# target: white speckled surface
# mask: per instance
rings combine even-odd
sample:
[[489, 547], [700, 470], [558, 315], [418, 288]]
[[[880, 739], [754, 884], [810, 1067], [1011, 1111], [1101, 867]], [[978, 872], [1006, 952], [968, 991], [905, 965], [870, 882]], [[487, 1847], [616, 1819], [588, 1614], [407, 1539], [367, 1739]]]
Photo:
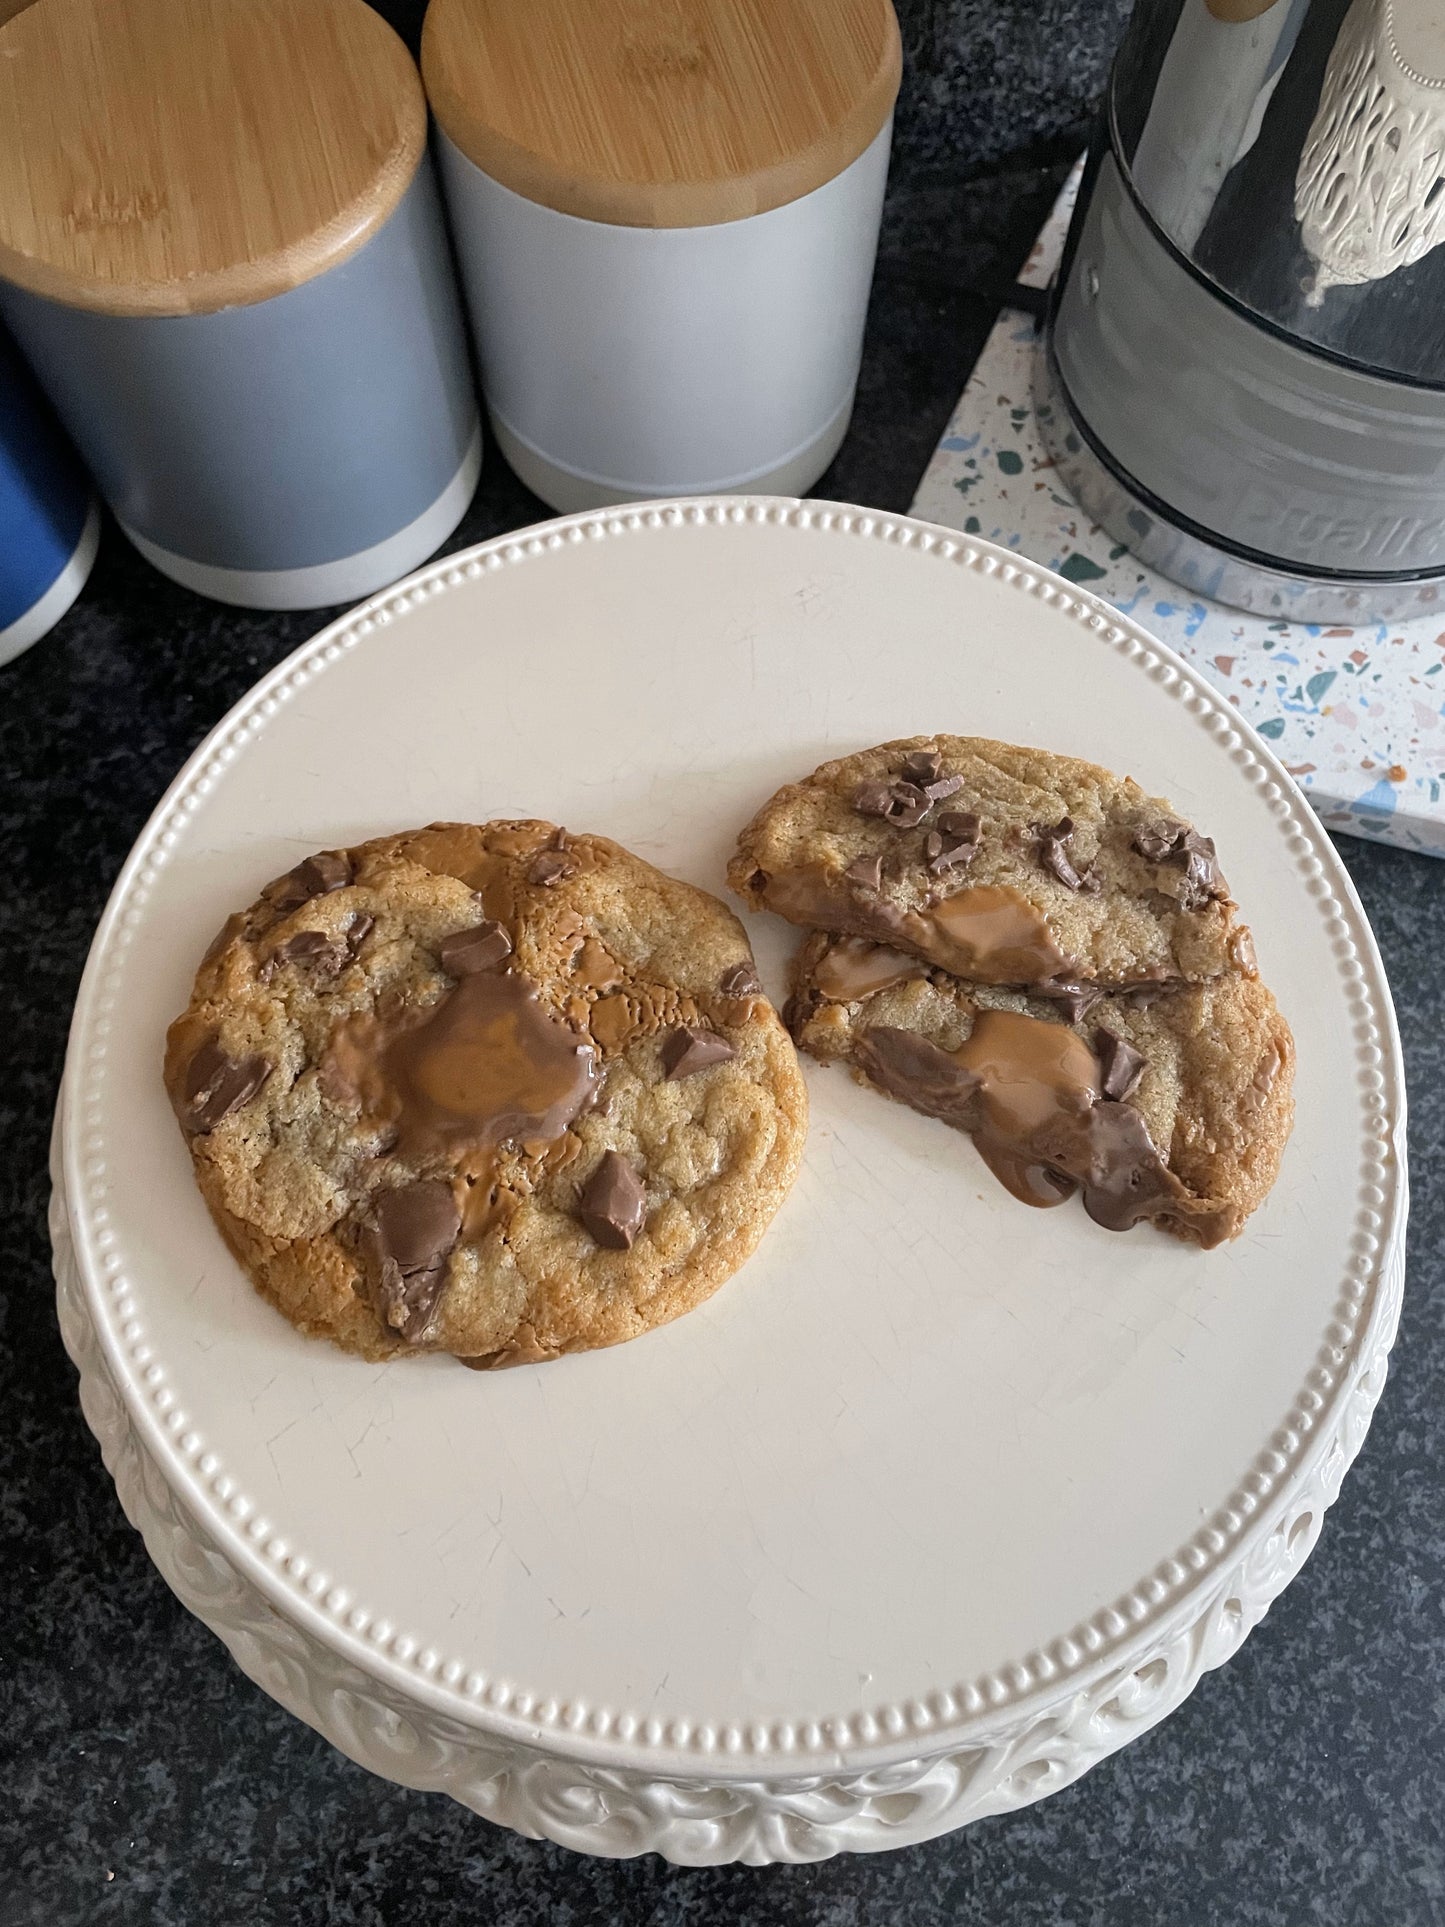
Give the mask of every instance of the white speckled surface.
[[[1195, 664], [1272, 744], [1329, 827], [1445, 857], [1445, 597], [1439, 615], [1354, 629], [1264, 619], [1199, 598], [1148, 569], [1085, 516], [1062, 487], [1038, 434], [1030, 394], [1037, 331], [1031, 317], [1007, 308], [1000, 316], [911, 504], [913, 513], [990, 539], [1047, 565], [1109, 600]], [[1020, 278], [1035, 287], [1048, 284], [1060, 256], [1077, 185], [1078, 169], [1061, 193]]]

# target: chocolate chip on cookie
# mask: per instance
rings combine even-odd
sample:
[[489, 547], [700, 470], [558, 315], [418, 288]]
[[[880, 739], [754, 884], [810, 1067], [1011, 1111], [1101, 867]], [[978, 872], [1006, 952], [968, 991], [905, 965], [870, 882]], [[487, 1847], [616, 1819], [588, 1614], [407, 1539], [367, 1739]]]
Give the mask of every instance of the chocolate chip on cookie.
[[1179, 849], [1187, 830], [1187, 825], [1173, 819], [1163, 818], [1140, 828], [1132, 838], [1132, 848], [1149, 862], [1163, 863]]
[[221, 1046], [218, 1034], [212, 1032], [194, 1051], [172, 1096], [175, 1109], [184, 1129], [190, 1134], [207, 1134], [259, 1092], [271, 1075], [272, 1067], [265, 1058], [254, 1054], [233, 1060]]
[[728, 967], [723, 973], [718, 983], [719, 994], [728, 999], [736, 1000], [762, 995], [762, 987], [755, 966], [749, 961], [741, 961]]
[[328, 894], [349, 884], [353, 878], [349, 857], [343, 852], [328, 851], [315, 854], [272, 883], [262, 894], [276, 909], [290, 910], [317, 896]]
[[273, 961], [278, 964], [312, 964], [333, 972], [341, 968], [345, 955], [345, 947], [326, 930], [304, 929], [294, 933], [277, 946], [273, 954]]
[[941, 754], [936, 750], [912, 753], [903, 760], [900, 772], [901, 780], [919, 788], [931, 806], [957, 793], [963, 786], [962, 776], [943, 773]]
[[891, 801], [887, 819], [900, 828], [911, 828], [919, 824], [929, 812], [932, 806], [926, 790], [920, 786], [905, 780], [897, 780], [891, 786]]
[[882, 855], [875, 855], [858, 857], [845, 867], [844, 875], [849, 881], [865, 891], [876, 892], [882, 888]]
[[1101, 1074], [1100, 1092], [1103, 1098], [1113, 1101], [1122, 1101], [1131, 1095], [1141, 1080], [1146, 1064], [1143, 1054], [1116, 1032], [1101, 1024], [1094, 1030], [1092, 1039]]
[[924, 856], [928, 871], [935, 877], [945, 876], [967, 868], [977, 855], [980, 833], [980, 818], [972, 812], [946, 812], [938, 818], [935, 828], [925, 837]]
[[1074, 830], [1073, 820], [1066, 816], [1052, 826], [1041, 826], [1037, 832], [1039, 860], [1059, 881], [1072, 891], [1079, 892], [1098, 888], [1096, 880], [1089, 873], [1081, 873], [1074, 867], [1069, 846]]
[[542, 888], [551, 889], [563, 880], [577, 873], [579, 861], [566, 830], [559, 826], [554, 831], [547, 847], [535, 855], [526, 870], [527, 881]]
[[853, 793], [852, 806], [855, 812], [866, 817], [887, 817], [890, 813], [893, 805], [892, 782], [885, 778], [860, 782]]
[[608, 1150], [579, 1195], [578, 1208], [583, 1223], [595, 1241], [606, 1248], [626, 1250], [632, 1247], [645, 1215], [645, 1192], [633, 1166], [615, 1150]]
[[716, 1032], [693, 1026], [682, 1026], [668, 1032], [663, 1039], [660, 1054], [667, 1081], [674, 1081], [692, 1076], [715, 1064], [727, 1061], [736, 1056], [736, 1048]]
[[374, 1210], [376, 1228], [384, 1255], [405, 1272], [426, 1269], [439, 1262], [453, 1249], [460, 1231], [461, 1220], [450, 1185], [440, 1181], [424, 1180], [383, 1190], [378, 1196]]
[[1192, 908], [1229, 892], [1219, 867], [1214, 841], [1191, 829], [1186, 832], [1181, 847], [1185, 856], [1186, 900]]
[[930, 798], [923, 787], [907, 779], [884, 779], [860, 783], [853, 792], [852, 807], [857, 814], [867, 817], [880, 817], [900, 828], [914, 827], [927, 815], [932, 806]]
[[471, 975], [492, 969], [512, 953], [513, 945], [505, 926], [494, 920], [487, 920], [472, 928], [455, 932], [442, 939], [438, 949], [438, 956], [444, 970], [454, 976]]
[[576, 870], [575, 860], [564, 850], [545, 850], [534, 857], [526, 873], [528, 881], [543, 888], [550, 888]]
[[904, 1028], [874, 1024], [857, 1039], [856, 1060], [878, 1086], [929, 1116], [964, 1127], [980, 1085], [977, 1077], [937, 1044]]
[[904, 757], [899, 767], [903, 778], [922, 787], [939, 780], [942, 773], [942, 755], [935, 747], [913, 751]]
[[1227, 897], [1228, 889], [1219, 867], [1214, 841], [1183, 822], [1170, 818], [1163, 818], [1139, 828], [1132, 840], [1132, 848], [1148, 861], [1155, 863], [1182, 862], [1185, 874], [1181, 899], [1188, 907], [1196, 908], [1212, 899]]
[[446, 1261], [460, 1236], [461, 1217], [450, 1186], [438, 1180], [424, 1180], [383, 1190], [376, 1200], [367, 1251], [368, 1266], [356, 1289], [365, 1292], [385, 1324], [409, 1344], [417, 1344], [428, 1334], [447, 1283]]

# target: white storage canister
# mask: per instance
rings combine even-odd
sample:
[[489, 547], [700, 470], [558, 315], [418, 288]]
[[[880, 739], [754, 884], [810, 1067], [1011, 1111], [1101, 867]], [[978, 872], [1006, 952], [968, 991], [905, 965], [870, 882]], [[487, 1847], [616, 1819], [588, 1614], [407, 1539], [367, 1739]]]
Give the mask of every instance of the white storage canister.
[[802, 492], [818, 478], [844, 438], [856, 383], [900, 70], [899, 30], [889, 0], [431, 0], [423, 31], [422, 72], [440, 132], [441, 168], [496, 441], [523, 480], [550, 505], [566, 510], [658, 495], [723, 490]]
[[401, 40], [363, 0], [37, 0], [0, 29], [0, 307], [126, 533], [161, 570], [202, 593], [251, 606], [306, 607], [358, 598], [413, 568], [445, 539], [468, 506], [481, 447], [464, 334], [428, 152], [421, 80]]

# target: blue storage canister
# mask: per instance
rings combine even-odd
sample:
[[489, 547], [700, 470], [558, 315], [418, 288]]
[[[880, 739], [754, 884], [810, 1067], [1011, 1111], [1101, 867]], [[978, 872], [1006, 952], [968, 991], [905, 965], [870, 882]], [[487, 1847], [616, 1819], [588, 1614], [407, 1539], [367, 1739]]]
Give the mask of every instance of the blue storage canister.
[[99, 516], [85, 475], [10, 341], [0, 331], [0, 664], [8, 661], [46, 634], [73, 603], [89, 574], [98, 545]]
[[279, 609], [354, 601], [413, 569], [451, 534], [474, 492], [482, 447], [465, 337], [427, 146], [426, 106], [416, 67], [393, 30], [362, 0], [38, 0], [0, 28], [0, 309], [129, 538], [160, 570], [197, 591], [230, 602]]

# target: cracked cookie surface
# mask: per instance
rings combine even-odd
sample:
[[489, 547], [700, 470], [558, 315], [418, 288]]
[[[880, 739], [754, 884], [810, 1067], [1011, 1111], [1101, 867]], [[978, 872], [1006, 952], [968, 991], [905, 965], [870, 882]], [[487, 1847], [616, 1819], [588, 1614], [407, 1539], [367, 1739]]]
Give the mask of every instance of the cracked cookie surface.
[[258, 1289], [300, 1328], [372, 1359], [436, 1349], [485, 1366], [537, 1361], [626, 1340], [682, 1314], [710, 1295], [752, 1252], [795, 1178], [806, 1128], [806, 1092], [787, 1033], [759, 988], [742, 925], [717, 899], [652, 867], [608, 839], [516, 821], [430, 827], [307, 858], [226, 925], [201, 964], [189, 1006], [168, 1032], [164, 1075], [210, 1212]]

